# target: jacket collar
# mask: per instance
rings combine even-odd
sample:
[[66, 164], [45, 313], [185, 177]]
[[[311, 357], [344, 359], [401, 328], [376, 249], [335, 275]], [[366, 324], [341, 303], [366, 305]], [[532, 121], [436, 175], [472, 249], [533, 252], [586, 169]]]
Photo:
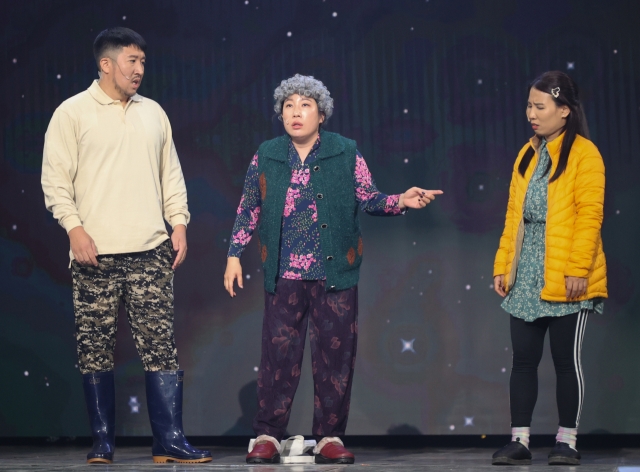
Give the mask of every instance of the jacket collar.
[[[98, 80], [94, 80], [88, 90], [92, 97], [99, 103], [103, 105], [107, 105], [115, 103], [121, 104], [119, 100], [115, 100], [108, 96], [104, 91], [99, 85]], [[139, 102], [142, 101], [142, 97], [137, 93], [129, 99], [135, 102]]]
[[[562, 132], [557, 138], [552, 141], [547, 143], [547, 149], [551, 158], [559, 155], [560, 150], [564, 137], [565, 132]], [[530, 142], [536, 153], [538, 152], [542, 139], [535, 134], [530, 140]]]
[[[560, 150], [564, 137], [564, 132], [552, 141], [547, 143], [547, 149], [551, 163], [551, 167], [549, 172], [549, 176], [553, 175], [557, 167], [559, 159]], [[535, 154], [525, 174], [527, 181], [531, 178], [535, 170], [538, 160], [539, 149], [542, 141], [536, 134], [530, 139], [530, 143], [535, 150]]]
[[[319, 133], [321, 143], [318, 154], [317, 159], [324, 159], [335, 156], [343, 152], [345, 147], [344, 142], [340, 139], [338, 139], [338, 135], [335, 133], [325, 131], [321, 128]], [[288, 158], [288, 147], [290, 140], [290, 136], [286, 134], [274, 139], [271, 146], [269, 146], [266, 157], [276, 161], [287, 162]]]
[[318, 159], [323, 159], [335, 156], [341, 154], [345, 149], [345, 145], [343, 140], [339, 139], [336, 133], [327, 132], [320, 128], [320, 134], [321, 144], [318, 156]]

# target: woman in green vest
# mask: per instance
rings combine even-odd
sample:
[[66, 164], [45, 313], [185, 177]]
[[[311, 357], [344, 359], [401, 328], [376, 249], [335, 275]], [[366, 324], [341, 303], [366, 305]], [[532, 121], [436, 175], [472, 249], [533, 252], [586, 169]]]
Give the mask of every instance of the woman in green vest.
[[279, 463], [279, 443], [286, 431], [293, 399], [299, 382], [306, 330], [309, 325], [315, 396], [312, 434], [318, 442], [314, 451], [316, 463], [354, 463], [354, 457], [344, 446], [340, 438], [345, 432], [348, 416], [357, 342], [357, 286], [363, 250], [357, 207], [374, 216], [403, 215], [407, 208], [422, 209], [442, 192], [412, 188], [400, 195], [385, 195], [378, 191], [365, 162], [354, 141], [321, 129], [333, 112], [333, 100], [323, 83], [309, 76], [297, 75], [281, 82], [274, 92], [276, 114], [284, 125], [286, 135], [262, 143], [250, 164], [232, 235], [224, 281], [226, 290], [235, 298], [234, 281], [241, 289], [243, 285], [240, 257], [257, 227], [264, 274], [265, 302], [262, 337], [262, 354], [258, 377], [259, 410], [252, 424], [257, 437], [247, 463]]

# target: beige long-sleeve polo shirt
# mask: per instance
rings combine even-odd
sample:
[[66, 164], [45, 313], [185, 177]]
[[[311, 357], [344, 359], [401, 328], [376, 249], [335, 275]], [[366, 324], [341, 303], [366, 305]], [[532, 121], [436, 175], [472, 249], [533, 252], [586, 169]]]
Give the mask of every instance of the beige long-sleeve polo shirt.
[[94, 240], [99, 254], [116, 254], [145, 251], [156, 247], [169, 237], [162, 217], [173, 227], [179, 224], [187, 225], [189, 218], [186, 189], [180, 163], [172, 138], [171, 126], [163, 109], [155, 101], [135, 94], [123, 108], [120, 101], [111, 99], [100, 87], [97, 80], [88, 89], [62, 103], [54, 113], [46, 133], [43, 157], [42, 182], [46, 206], [67, 232], [80, 225]]

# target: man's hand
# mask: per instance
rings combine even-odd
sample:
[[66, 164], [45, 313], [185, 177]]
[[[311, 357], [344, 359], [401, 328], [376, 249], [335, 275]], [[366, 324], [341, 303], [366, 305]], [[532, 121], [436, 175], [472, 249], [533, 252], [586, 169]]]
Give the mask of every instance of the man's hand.
[[82, 265], [89, 265], [98, 266], [97, 256], [99, 255], [94, 240], [86, 232], [82, 226], [77, 226], [69, 231], [68, 234], [70, 240], [71, 250], [74, 257], [77, 262]]
[[504, 283], [504, 275], [498, 275], [494, 277], [494, 291], [504, 298], [506, 294]]
[[444, 192], [440, 190], [426, 190], [415, 187], [408, 190], [400, 196], [399, 203], [399, 207], [404, 210], [406, 208], [420, 209], [423, 208], [433, 200], [435, 199], [435, 195], [440, 195]]
[[238, 257], [228, 257], [227, 261], [227, 265], [224, 276], [224, 284], [225, 288], [232, 298], [236, 296], [236, 294], [234, 291], [234, 283], [237, 279], [237, 281], [239, 288], [243, 288], [242, 271], [240, 260]]
[[577, 277], [565, 276], [566, 296], [568, 300], [576, 299], [583, 295], [587, 292], [587, 279]]
[[177, 253], [176, 257], [172, 266], [173, 270], [177, 269], [184, 261], [186, 257], [187, 251], [187, 247], [186, 226], [181, 224], [177, 224], [173, 229], [171, 237], [173, 248]]

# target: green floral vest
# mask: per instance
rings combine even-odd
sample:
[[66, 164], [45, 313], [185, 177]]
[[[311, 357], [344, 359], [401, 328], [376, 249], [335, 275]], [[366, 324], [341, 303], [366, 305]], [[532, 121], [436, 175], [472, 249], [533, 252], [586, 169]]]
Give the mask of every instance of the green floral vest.
[[[321, 145], [317, 160], [311, 168], [310, 180], [316, 199], [321, 248], [326, 277], [327, 290], [343, 290], [358, 284], [363, 248], [358, 213], [359, 209], [354, 193], [354, 176], [356, 161], [356, 143], [337, 134], [320, 130]], [[259, 148], [258, 172], [262, 204], [258, 230], [261, 258], [263, 266], [265, 290], [274, 294], [279, 265], [281, 228], [286, 195], [291, 179], [291, 169], [288, 162], [288, 151], [289, 137], [285, 135], [265, 142]]]

